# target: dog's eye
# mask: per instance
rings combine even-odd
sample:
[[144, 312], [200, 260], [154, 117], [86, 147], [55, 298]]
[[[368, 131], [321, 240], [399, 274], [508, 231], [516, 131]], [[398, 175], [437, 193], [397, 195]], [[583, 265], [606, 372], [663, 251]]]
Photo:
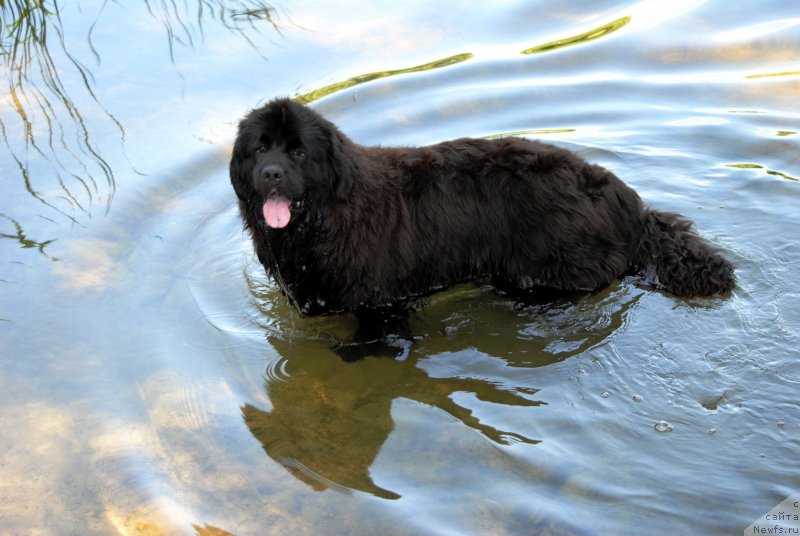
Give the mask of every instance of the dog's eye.
[[306, 154], [303, 150], [299, 149], [294, 149], [289, 152], [289, 153], [292, 157], [299, 158], [303, 158]]
[[258, 146], [255, 151], [256, 154], [262, 154], [266, 152], [267, 150], [266, 146], [262, 145], [260, 146]]

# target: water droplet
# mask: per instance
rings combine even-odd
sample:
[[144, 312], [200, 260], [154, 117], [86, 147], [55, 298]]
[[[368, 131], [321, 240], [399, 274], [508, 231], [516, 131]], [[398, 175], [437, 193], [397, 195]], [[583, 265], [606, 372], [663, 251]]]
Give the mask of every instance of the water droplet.
[[672, 425], [666, 421], [661, 420], [663, 421], [658, 421], [654, 426], [655, 430], [659, 432], [671, 432], [673, 429]]
[[634, 395], [632, 398], [634, 402], [640, 402], [644, 399], [639, 395]]
[[605, 391], [601, 393], [601, 397], [604, 398], [608, 398], [610, 395], [608, 391]]

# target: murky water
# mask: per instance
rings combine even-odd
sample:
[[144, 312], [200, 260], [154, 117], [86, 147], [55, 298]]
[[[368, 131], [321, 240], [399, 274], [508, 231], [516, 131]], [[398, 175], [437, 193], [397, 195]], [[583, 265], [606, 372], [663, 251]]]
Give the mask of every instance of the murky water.
[[[12, 25], [20, 13], [9, 3], [3, 10], [3, 59], [6, 76], [0, 107], [2, 131], [0, 225], [0, 533], [13, 534], [737, 534], [800, 487], [800, 282], [800, 215], [800, 12], [794, 2], [719, 0], [465, 3], [303, 2], [264, 5], [209, 1], [197, 4], [72, 2]], [[362, 359], [346, 362], [357, 325], [352, 316], [300, 319], [253, 258], [226, 174], [235, 123], [246, 110], [279, 94], [301, 97], [361, 144], [425, 144], [461, 136], [523, 135], [564, 145], [623, 176], [653, 207], [684, 213], [738, 265], [738, 288], [730, 297], [684, 300], [621, 281], [594, 295], [548, 296], [524, 304], [481, 284], [464, 284], [431, 297], [407, 325], [381, 345], [357, 349]]]

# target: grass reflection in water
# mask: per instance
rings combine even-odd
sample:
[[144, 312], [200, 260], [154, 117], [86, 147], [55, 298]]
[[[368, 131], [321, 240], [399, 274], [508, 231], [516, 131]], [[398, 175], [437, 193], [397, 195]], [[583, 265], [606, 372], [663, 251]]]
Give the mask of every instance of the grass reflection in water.
[[[89, 61], [70, 47], [59, 1], [12, 0], [0, 2], [0, 59], [5, 72], [8, 107], [0, 107], [0, 137], [29, 195], [61, 216], [77, 224], [90, 217], [94, 206], [99, 206], [106, 212], [110, 209], [120, 170], [113, 153], [116, 149], [135, 173], [141, 174], [127, 156], [125, 149], [126, 131], [122, 121], [103, 104], [90, 63], [101, 64], [101, 51], [95, 47], [92, 34], [105, 22], [114, 23], [105, 12], [110, 3], [102, 2], [86, 33]], [[166, 35], [170, 59], [175, 64], [174, 52], [177, 45], [192, 49], [204, 37], [204, 25], [213, 22], [236, 34], [257, 49], [251, 34], [265, 27], [274, 32], [279, 32], [277, 12], [262, 1], [244, 0], [231, 7], [221, 0], [204, 0], [195, 4], [168, 2], [156, 3], [145, 0], [144, 4], [150, 16], [161, 24]], [[23, 227], [28, 222], [17, 222]]]
[[364, 83], [379, 79], [397, 75], [428, 71], [434, 69], [446, 67], [466, 61], [474, 57], [472, 53], [462, 53], [416, 66], [407, 68], [382, 71], [355, 76], [343, 81], [328, 85], [296, 97], [295, 100], [303, 104], [307, 104], [339, 91]]

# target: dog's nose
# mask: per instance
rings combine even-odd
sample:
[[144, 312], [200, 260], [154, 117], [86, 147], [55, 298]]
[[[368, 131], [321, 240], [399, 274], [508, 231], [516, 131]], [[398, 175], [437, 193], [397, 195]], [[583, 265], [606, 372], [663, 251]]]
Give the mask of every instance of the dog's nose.
[[261, 177], [266, 180], [279, 180], [283, 178], [285, 171], [280, 165], [274, 164], [268, 164], [263, 167], [261, 171]]

